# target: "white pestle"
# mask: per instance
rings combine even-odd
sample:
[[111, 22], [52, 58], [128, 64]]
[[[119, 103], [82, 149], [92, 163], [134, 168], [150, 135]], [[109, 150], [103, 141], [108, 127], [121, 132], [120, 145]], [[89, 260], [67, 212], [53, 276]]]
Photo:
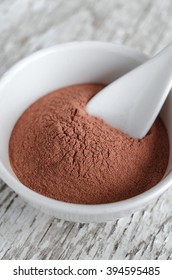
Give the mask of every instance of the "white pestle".
[[87, 104], [86, 109], [89, 114], [99, 117], [112, 126], [135, 138], [143, 138], [148, 132], [159, 113], [172, 86], [172, 44], [169, 44], [166, 48], [143, 64], [108, 85], [93, 97]]

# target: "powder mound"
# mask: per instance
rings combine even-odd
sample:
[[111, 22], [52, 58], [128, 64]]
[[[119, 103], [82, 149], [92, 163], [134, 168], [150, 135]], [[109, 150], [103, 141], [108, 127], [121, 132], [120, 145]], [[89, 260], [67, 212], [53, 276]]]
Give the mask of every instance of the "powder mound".
[[23, 184], [35, 191], [43, 195], [62, 201], [83, 204], [96, 204], [113, 202], [123, 200], [137, 195], [149, 189], [159, 182], [163, 176], [167, 167], [169, 152], [169, 146], [167, 132], [160, 118], [157, 119], [147, 136], [140, 140], [131, 138], [120, 131], [111, 127], [98, 118], [88, 115], [85, 109], [86, 104], [90, 98], [103, 88], [103, 85], [93, 84], [83, 84], [63, 88], [47, 95], [37, 101], [26, 110], [17, 122], [14, 128], [10, 139], [9, 148], [9, 152], [11, 165], [16, 175]]

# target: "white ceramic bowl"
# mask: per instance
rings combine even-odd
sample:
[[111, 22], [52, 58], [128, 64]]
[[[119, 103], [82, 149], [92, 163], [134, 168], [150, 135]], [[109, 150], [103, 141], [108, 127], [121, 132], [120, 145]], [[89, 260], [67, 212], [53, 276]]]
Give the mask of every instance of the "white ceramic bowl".
[[[10, 166], [8, 151], [8, 145], [11, 132], [14, 125], [19, 117], [27, 107], [40, 97], [58, 88], [73, 84], [94, 82], [99, 83], [109, 83], [123, 74], [145, 61], [147, 57], [140, 53], [123, 46], [115, 45], [111, 43], [95, 42], [76, 42], [56, 46], [51, 48], [40, 51], [32, 55], [18, 63], [1, 78], [0, 83], [0, 177], [17, 193], [32, 205], [37, 208], [53, 216], [66, 220], [84, 222], [100, 222], [112, 220], [129, 214], [143, 207], [166, 190], [172, 184], [172, 155], [170, 151], [169, 164], [165, 176], [156, 186], [145, 192], [135, 197], [119, 202], [96, 205], [82, 205], [62, 202], [45, 197], [31, 190], [25, 186], [17, 179]], [[167, 128], [171, 147], [172, 143], [172, 129], [171, 125], [172, 115], [172, 95], [169, 95], [161, 113], [161, 116]]]

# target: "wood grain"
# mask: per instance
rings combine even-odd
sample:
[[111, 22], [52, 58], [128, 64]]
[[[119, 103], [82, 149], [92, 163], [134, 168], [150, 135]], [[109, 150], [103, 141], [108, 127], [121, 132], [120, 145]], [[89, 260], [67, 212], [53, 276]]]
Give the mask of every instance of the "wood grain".
[[[170, 189], [157, 200], [153, 201], [144, 211], [137, 212], [133, 215], [112, 222], [97, 224], [92, 223], [88, 224], [72, 223], [52, 218], [32, 208], [19, 197], [6, 185], [0, 180], [0, 259], [172, 259], [172, 189]], [[128, 1], [122, 0], [101, 0], [97, 1], [85, 0], [58, 1], [50, 0], [23, 0], [0, 0], [0, 76], [17, 61], [36, 50], [59, 43], [76, 40], [99, 40], [125, 44], [139, 50], [152, 54], [170, 42], [172, 37], [172, 0], [145, 0], [141, 1], [133, 0]]]

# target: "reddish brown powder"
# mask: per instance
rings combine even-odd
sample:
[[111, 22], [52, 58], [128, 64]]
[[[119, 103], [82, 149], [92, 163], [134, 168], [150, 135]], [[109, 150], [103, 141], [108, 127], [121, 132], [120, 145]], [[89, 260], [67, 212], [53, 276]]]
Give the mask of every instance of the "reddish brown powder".
[[112, 128], [99, 119], [88, 115], [85, 110], [85, 106], [89, 99], [99, 91], [104, 86], [95, 84], [84, 84], [63, 88], [47, 95], [40, 99], [27, 109], [17, 122], [12, 133], [9, 145], [9, 152], [11, 164], [14, 171], [21, 182], [33, 190], [49, 197], [59, 200], [68, 202], [88, 204], [95, 204], [113, 202], [132, 197], [147, 190], [160, 181], [164, 174], [168, 163], [169, 146], [167, 133], [161, 120], [158, 118], [147, 136], [141, 140], [131, 138], [118, 130]]

